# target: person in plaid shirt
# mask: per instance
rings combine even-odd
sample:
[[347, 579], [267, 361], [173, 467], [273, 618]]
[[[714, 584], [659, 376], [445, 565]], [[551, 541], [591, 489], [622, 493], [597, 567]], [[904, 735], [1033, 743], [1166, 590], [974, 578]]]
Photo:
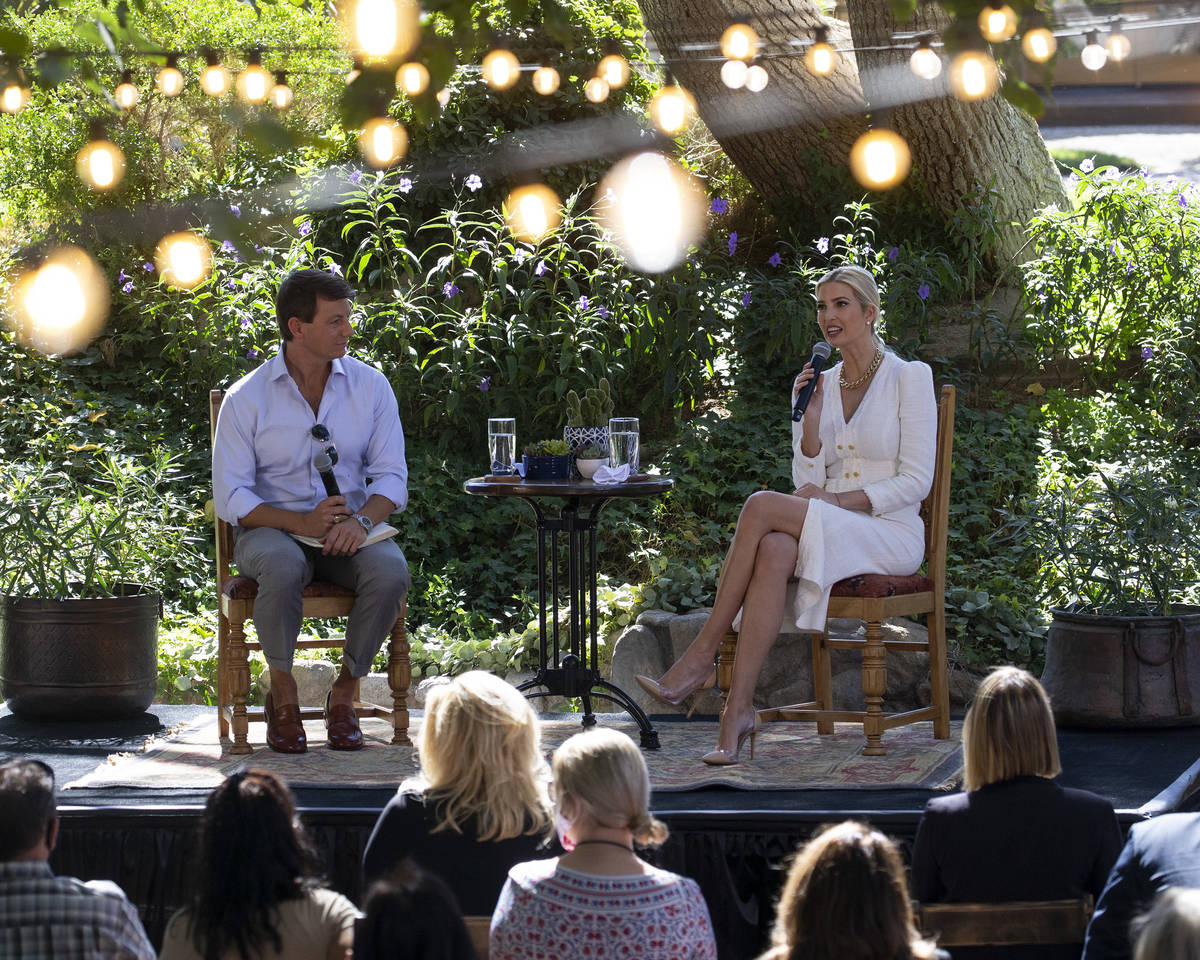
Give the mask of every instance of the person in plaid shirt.
[[147, 938], [135, 908], [117, 885], [109, 881], [84, 881], [54, 875], [47, 861], [57, 841], [59, 822], [56, 813], [53, 769], [39, 761], [19, 758], [0, 764], [0, 956], [33, 960], [154, 960], [155, 952]]

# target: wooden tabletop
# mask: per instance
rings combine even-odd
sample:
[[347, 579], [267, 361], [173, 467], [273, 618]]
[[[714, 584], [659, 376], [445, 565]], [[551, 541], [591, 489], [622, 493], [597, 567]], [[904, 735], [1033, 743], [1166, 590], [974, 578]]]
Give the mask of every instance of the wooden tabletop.
[[509, 496], [529, 498], [544, 497], [605, 499], [614, 498], [636, 498], [660, 495], [672, 489], [674, 481], [669, 477], [639, 474], [622, 483], [596, 483], [591, 480], [552, 480], [527, 482], [518, 476], [508, 477], [498, 477], [488, 476], [473, 478], [464, 482], [464, 489], [468, 494], [493, 496]]

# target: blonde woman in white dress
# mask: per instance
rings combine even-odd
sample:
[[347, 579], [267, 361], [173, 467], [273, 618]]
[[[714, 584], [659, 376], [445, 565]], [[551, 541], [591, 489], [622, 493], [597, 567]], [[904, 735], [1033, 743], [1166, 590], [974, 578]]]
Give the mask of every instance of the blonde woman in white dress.
[[[752, 698], [760, 670], [779, 631], [789, 578], [798, 579], [794, 609], [786, 613], [801, 631], [823, 631], [831, 586], [841, 579], [866, 573], [912, 575], [924, 556], [924, 529], [918, 508], [930, 489], [935, 456], [936, 404], [930, 367], [919, 361], [906, 362], [887, 349], [876, 330], [881, 308], [877, 285], [868, 270], [846, 265], [823, 275], [816, 287], [817, 321], [827, 342], [841, 353], [841, 361], [820, 376], [801, 423], [793, 423], [793, 494], [762, 490], [750, 496], [741, 511], [709, 619], [687, 651], [658, 681], [638, 676], [641, 687], [661, 701], [677, 706], [716, 682], [714, 660], [721, 637], [733, 626], [739, 629], [737, 656], [715, 750], [700, 758], [711, 765], [736, 764], [742, 743], [759, 728]], [[792, 400], [814, 375], [808, 363], [794, 381]]]

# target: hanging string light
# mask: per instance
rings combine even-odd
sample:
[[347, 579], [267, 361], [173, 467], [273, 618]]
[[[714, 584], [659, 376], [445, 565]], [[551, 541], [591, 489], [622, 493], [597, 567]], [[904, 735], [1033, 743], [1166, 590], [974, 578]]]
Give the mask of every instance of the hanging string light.
[[1104, 67], [1108, 58], [1108, 52], [1099, 41], [1099, 35], [1097, 30], [1092, 30], [1087, 33], [1086, 43], [1081, 52], [1081, 60], [1084, 67], [1090, 70], [1097, 71]]
[[365, 60], [394, 62], [409, 53], [417, 44], [420, 35], [419, 6], [416, 0], [346, 0], [339, 7], [340, 30], [343, 46]]
[[200, 74], [199, 83], [204, 93], [210, 97], [217, 98], [224, 96], [229, 92], [231, 84], [231, 76], [229, 71], [221, 64], [215, 51], [210, 50], [205, 53], [206, 67]]
[[745, 61], [736, 59], [731, 59], [724, 62], [720, 71], [720, 76], [723, 84], [730, 89], [739, 89], [745, 85], [749, 68]]
[[1116, 62], [1120, 62], [1126, 59], [1131, 52], [1132, 46], [1128, 36], [1122, 31], [1122, 21], [1119, 17], [1112, 21], [1110, 32], [1104, 44], [1110, 58]]
[[272, 106], [278, 111], [287, 110], [293, 102], [294, 94], [287, 82], [287, 76], [285, 71], [280, 70], [274, 73], [274, 83], [269, 92], [269, 99]]
[[449, 103], [450, 97], [450, 92], [447, 87], [443, 87], [436, 93], [436, 99], [440, 107], [444, 107]]
[[591, 102], [597, 104], [604, 102], [607, 98], [610, 92], [608, 82], [601, 76], [597, 75], [592, 77], [585, 83], [584, 92], [587, 99]]
[[648, 108], [651, 119], [659, 130], [668, 135], [673, 136], [681, 132], [687, 125], [696, 112], [695, 100], [687, 90], [675, 83], [673, 77], [668, 73], [667, 85], [660, 89], [650, 101]]
[[597, 75], [603, 78], [611, 90], [622, 88], [628, 80], [630, 73], [630, 67], [625, 58], [610, 45], [610, 52], [600, 60], [597, 69]]
[[423, 63], [416, 61], [411, 61], [401, 65], [396, 74], [397, 86], [401, 89], [410, 97], [415, 97], [423, 93], [430, 83], [430, 73]]
[[123, 178], [126, 165], [125, 156], [118, 146], [108, 139], [103, 122], [94, 120], [90, 125], [89, 134], [89, 141], [76, 155], [76, 168], [78, 176], [89, 186], [97, 190], [109, 190], [116, 186]]
[[534, 70], [531, 79], [532, 86], [537, 93], [544, 96], [548, 96], [552, 94], [559, 88], [561, 79], [558, 71], [547, 63], [543, 62], [538, 68]]
[[120, 82], [113, 92], [114, 99], [120, 108], [126, 111], [131, 110], [138, 102], [140, 95], [137, 87], [133, 84], [131, 70], [125, 69], [122, 74]]
[[520, 65], [515, 55], [505, 47], [495, 47], [483, 59], [481, 66], [481, 72], [486, 83], [494, 89], [499, 90], [504, 90], [513, 86], [519, 78]]
[[270, 90], [271, 82], [270, 76], [261, 65], [261, 50], [253, 50], [248, 55], [247, 66], [238, 75], [236, 81], [236, 87], [239, 98], [248, 103], [255, 104], [261, 103], [266, 100]]
[[941, 74], [943, 67], [941, 58], [932, 47], [932, 35], [926, 34], [918, 39], [918, 45], [910, 58], [910, 68], [915, 75], [923, 79], [932, 80], [936, 78]]
[[992, 43], [999, 43], [1009, 40], [1017, 31], [1017, 17], [1012, 7], [1007, 4], [994, 5], [989, 3], [983, 7], [978, 18], [978, 24], [980, 32], [984, 39]]
[[69, 354], [84, 348], [102, 328], [109, 307], [109, 291], [102, 272], [93, 259], [82, 250], [74, 247], [63, 247], [52, 252], [37, 269], [26, 272], [12, 285], [9, 298], [10, 314], [15, 321], [15, 332], [22, 343], [45, 354]]
[[155, 248], [155, 263], [161, 279], [168, 285], [184, 289], [192, 289], [203, 281], [211, 271], [212, 255], [208, 242], [193, 232], [185, 231], [166, 235]]
[[560, 199], [552, 189], [544, 184], [539, 183], [520, 186], [513, 190], [505, 200], [503, 210], [509, 229], [517, 239], [535, 244], [557, 227], [561, 221]]
[[1049, 60], [1057, 50], [1058, 43], [1053, 33], [1042, 24], [1024, 32], [1021, 43], [1023, 54], [1032, 62], [1043, 63]]
[[169, 54], [165, 66], [158, 71], [155, 80], [156, 86], [160, 93], [167, 97], [174, 97], [180, 94], [184, 87], [184, 78], [178, 67], [178, 54]]
[[756, 56], [759, 43], [758, 35], [748, 24], [739, 21], [729, 25], [723, 33], [720, 42], [720, 49], [723, 56], [731, 60], [749, 61]]
[[24, 73], [18, 69], [10, 72], [0, 82], [4, 88], [0, 92], [0, 109], [7, 113], [14, 115], [29, 105], [31, 97], [31, 91], [25, 80]]
[[951, 62], [949, 68], [949, 78], [952, 91], [958, 99], [969, 101], [981, 99], [992, 96], [997, 90], [999, 82], [998, 69], [994, 59], [987, 52], [980, 50], [967, 50], [958, 54]]
[[367, 161], [373, 166], [380, 169], [389, 167], [401, 160], [407, 151], [408, 141], [407, 134], [403, 126], [390, 117], [379, 117], [369, 121], [364, 127], [358, 139], [360, 150]]
[[756, 62], [751, 64], [747, 71], [745, 83], [746, 89], [753, 93], [758, 93], [765, 89], [769, 82], [769, 75], [765, 68], [762, 64]]
[[850, 158], [851, 171], [860, 184], [872, 190], [887, 190], [901, 183], [907, 176], [911, 167], [911, 153], [904, 139], [887, 127], [881, 126], [860, 136], [851, 149]]
[[838, 61], [838, 53], [828, 41], [830, 31], [828, 25], [821, 25], [814, 31], [814, 41], [805, 54], [805, 62], [809, 70], [815, 74], [821, 76], [827, 75], [835, 69]]

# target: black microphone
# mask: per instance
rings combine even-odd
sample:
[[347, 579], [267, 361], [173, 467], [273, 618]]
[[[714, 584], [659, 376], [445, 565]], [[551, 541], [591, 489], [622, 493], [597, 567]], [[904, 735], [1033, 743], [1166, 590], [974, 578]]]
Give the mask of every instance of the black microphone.
[[328, 497], [340, 495], [340, 490], [333, 472], [333, 463], [331, 458], [326, 452], [318, 452], [313, 459], [313, 465], [319, 473]]
[[796, 422], [801, 421], [817, 384], [820, 375], [833, 350], [827, 342], [821, 341], [814, 345], [810, 363], [812, 367], [814, 376], [801, 390], [795, 401], [792, 414], [792, 420]]

